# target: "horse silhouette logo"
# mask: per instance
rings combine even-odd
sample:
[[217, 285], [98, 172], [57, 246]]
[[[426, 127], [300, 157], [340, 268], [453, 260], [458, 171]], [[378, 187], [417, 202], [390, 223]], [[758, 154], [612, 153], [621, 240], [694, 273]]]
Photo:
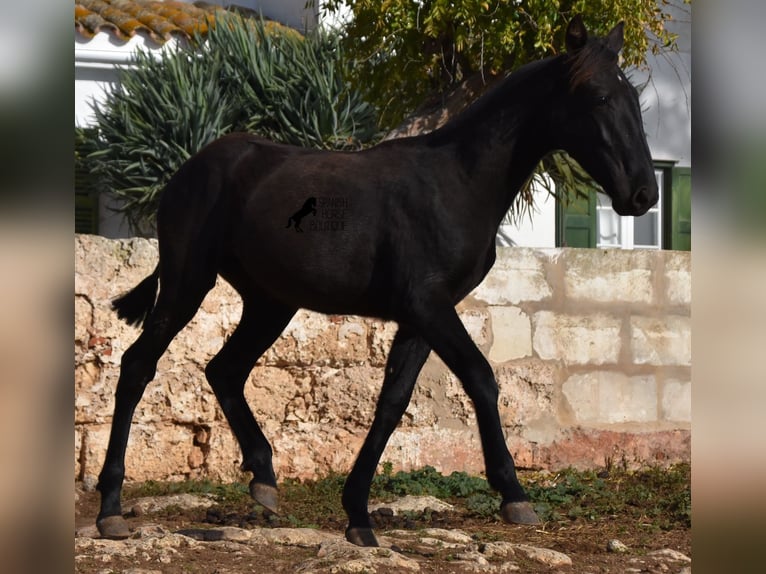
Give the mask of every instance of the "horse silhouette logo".
[[316, 216], [317, 212], [316, 205], [317, 201], [315, 197], [311, 197], [306, 200], [301, 208], [288, 218], [288, 220], [286, 228], [289, 228], [293, 222], [296, 232], [303, 232], [300, 226], [301, 219], [310, 214]]

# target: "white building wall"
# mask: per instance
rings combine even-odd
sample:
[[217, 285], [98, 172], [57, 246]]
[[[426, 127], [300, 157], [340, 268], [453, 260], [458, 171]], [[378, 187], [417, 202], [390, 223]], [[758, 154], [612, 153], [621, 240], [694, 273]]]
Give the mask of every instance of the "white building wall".
[[556, 231], [556, 201], [546, 190], [537, 188], [534, 192], [534, 208], [529, 216], [525, 213], [523, 217], [515, 223], [503, 223], [498, 231], [497, 244], [509, 246], [517, 245], [526, 247], [543, 248], [556, 247], [555, 243]]
[[634, 84], [649, 79], [649, 83], [641, 95], [641, 101], [647, 138], [653, 158], [657, 161], [674, 161], [678, 167], [691, 167], [691, 9], [678, 0], [673, 0], [667, 10], [673, 15], [673, 19], [667, 25], [668, 30], [678, 35], [678, 51], [657, 56], [649, 54], [646, 61], [652, 73], [635, 73]]
[[170, 50], [177, 48], [177, 42], [174, 38], [161, 46], [141, 35], [134, 36], [127, 42], [115, 39], [110, 33], [100, 32], [89, 41], [79, 36], [75, 36], [75, 126], [85, 127], [94, 123], [93, 101], [102, 102], [106, 91], [110, 91], [118, 81], [118, 67], [128, 65], [131, 56], [137, 49]]

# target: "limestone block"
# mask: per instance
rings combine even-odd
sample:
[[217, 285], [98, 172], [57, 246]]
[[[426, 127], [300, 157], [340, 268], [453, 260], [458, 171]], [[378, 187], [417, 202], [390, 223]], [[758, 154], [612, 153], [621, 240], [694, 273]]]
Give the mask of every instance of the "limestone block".
[[91, 361], [75, 366], [75, 423], [102, 423], [110, 420], [114, 406], [114, 389], [102, 375], [102, 370], [96, 361]]
[[[243, 458], [240, 448], [228, 424], [224, 421], [217, 421], [207, 425], [206, 436], [202, 437], [204, 442], [201, 450], [204, 456], [204, 461], [198, 471], [199, 475], [211, 478], [212, 480], [235, 481], [243, 478], [243, 474], [240, 468]], [[184, 465], [189, 465], [187, 460]]]
[[662, 390], [662, 399], [661, 403], [662, 415], [662, 420], [682, 422], [691, 422], [691, 382], [672, 379], [665, 381]]
[[92, 482], [94, 485], [104, 460], [108, 441], [110, 425], [102, 424], [90, 424], [82, 426], [81, 443], [79, 455], [81, 476], [84, 480]]
[[75, 296], [75, 343], [81, 346], [86, 346], [90, 338], [90, 331], [92, 327], [93, 317], [93, 307], [86, 297], [82, 296]]
[[565, 251], [566, 270], [564, 276], [564, 284], [567, 297], [577, 300], [583, 299], [606, 303], [622, 302], [635, 303], [651, 303], [653, 299], [653, 270], [655, 259], [654, 254], [644, 250], [587, 250], [573, 249]]
[[[183, 360], [175, 369], [169, 369], [158, 374], [154, 382], [147, 387], [146, 395], [137, 408], [138, 420], [155, 420], [155, 416], [161, 420], [170, 420], [176, 423], [190, 424], [207, 422], [215, 420], [219, 408], [214, 394], [204, 375], [204, 372], [197, 363]], [[153, 416], [150, 411], [154, 412]]]
[[[626, 462], [629, 468], [643, 468], [649, 463], [665, 464], [675, 461], [691, 461], [691, 429], [658, 431], [649, 430], [641, 432], [621, 430], [589, 428], [579, 426], [562, 430], [561, 436], [552, 444], [533, 450], [533, 457], [526, 466], [541, 468], [563, 468], [569, 466], [579, 469], [603, 468], [610, 461]], [[512, 451], [517, 460], [520, 458]]]
[[462, 384], [452, 372], [448, 370], [434, 354], [427, 364], [425, 372], [419, 380], [414, 402], [419, 416], [418, 424], [437, 424], [443, 426], [460, 426], [476, 424], [476, 416], [473, 404], [464, 389]]
[[470, 426], [454, 427], [426, 427], [418, 429], [396, 429], [386, 447], [381, 460], [394, 462], [395, 468], [408, 470], [422, 468], [429, 465], [446, 474], [456, 470], [472, 473], [480, 473], [484, 471], [484, 465], [478, 428], [475, 424]]
[[496, 263], [484, 280], [473, 292], [474, 297], [491, 305], [517, 304], [524, 301], [542, 301], [552, 296], [552, 289], [547, 280], [544, 265], [548, 258], [544, 252], [537, 249], [515, 248], [499, 248]]
[[76, 479], [81, 477], [82, 468], [81, 464], [83, 437], [82, 427], [78, 425], [75, 425], [74, 431], [74, 453], [75, 475]]
[[354, 433], [350, 433], [344, 429], [314, 422], [299, 422], [295, 425], [285, 429], [278, 435], [273, 436], [272, 445], [274, 453], [274, 468], [279, 478], [291, 477], [305, 479], [325, 476], [331, 472], [348, 472], [353, 464], [366, 434], [367, 429], [356, 429]]
[[592, 364], [599, 365], [616, 363], [620, 353], [620, 334], [621, 322], [619, 318], [603, 314], [581, 315], [570, 315], [560, 314], [549, 311], [538, 311], [533, 317], [533, 348], [540, 358], [548, 360], [561, 360], [568, 364]]
[[551, 364], [536, 360], [525, 360], [507, 364], [495, 369], [496, 377], [499, 389], [498, 407], [502, 424], [505, 428], [518, 429], [524, 429], [529, 425], [541, 419], [555, 418], [555, 391], [557, 378], [555, 369]]
[[157, 240], [137, 238], [113, 240], [98, 236], [89, 235], [85, 236], [75, 236], [75, 293], [105, 294], [104, 299], [108, 301], [132, 288], [144, 277], [152, 272], [158, 261]]
[[245, 387], [245, 398], [259, 424], [264, 425], [271, 421], [283, 422], [286, 416], [288, 405], [299, 393], [300, 389], [289, 369], [259, 365], [254, 368]]
[[648, 364], [662, 366], [691, 366], [691, 321], [689, 317], [669, 315], [657, 318], [637, 316], [631, 317], [631, 343], [634, 361], [638, 364]]
[[639, 376], [629, 377], [619, 372], [597, 371], [589, 373], [572, 375], [563, 384], [562, 391], [569, 404], [578, 423], [607, 424], [634, 422], [652, 422], [657, 420], [657, 381], [651, 376]]
[[459, 312], [459, 316], [463, 324], [476, 345], [482, 348], [489, 342], [489, 334], [490, 330], [489, 323], [489, 315], [485, 310], [475, 309], [468, 309]]
[[302, 310], [295, 315], [282, 334], [263, 358], [264, 364], [280, 366], [289, 365], [316, 366], [322, 365], [337, 366], [366, 363], [369, 358], [368, 340], [369, 321], [353, 316], [329, 316]]
[[173, 363], [194, 362], [202, 368], [221, 350], [229, 334], [222, 326], [222, 319], [215, 313], [211, 313], [200, 309], [192, 320], [176, 336], [170, 344], [164, 356], [174, 356]]
[[450, 404], [448, 401], [437, 402], [434, 398], [435, 394], [441, 397], [438, 379], [433, 379], [428, 376], [422, 376], [417, 383], [411, 399], [399, 424], [399, 428], [418, 428], [437, 424], [444, 413], [446, 413]]
[[511, 360], [531, 356], [532, 352], [531, 321], [528, 315], [516, 307], [507, 307], [493, 306], [489, 308], [492, 325], [493, 341], [489, 353], [489, 359], [496, 363], [502, 363]]
[[370, 343], [370, 355], [369, 362], [371, 366], [384, 366], [386, 362], [394, 337], [398, 329], [398, 325], [394, 322], [390, 321], [369, 320], [369, 329], [371, 334]]
[[668, 303], [680, 305], [691, 305], [691, 254], [688, 252], [667, 252], [665, 266], [665, 274], [667, 285], [667, 291], [666, 295]]
[[[132, 424], [125, 458], [126, 480], [131, 481], [157, 480], [179, 478], [189, 471], [187, 459], [193, 445], [193, 435], [190, 429], [175, 425], [165, 424]], [[95, 480], [103, 464], [111, 426], [107, 424], [100, 425], [92, 424], [84, 428], [81, 454], [82, 474], [84, 479]]]
[[126, 480], [133, 481], [142, 481], [164, 477], [172, 479], [178, 479], [187, 476], [189, 472], [188, 459], [193, 447], [193, 433], [190, 428], [171, 424], [139, 424], [132, 424], [125, 460], [126, 468]]
[[340, 369], [318, 369], [311, 371], [314, 377], [312, 395], [308, 404], [311, 414], [308, 421], [331, 425], [336, 428], [342, 427], [349, 431], [354, 431], [360, 428], [365, 429], [371, 424], [383, 379], [383, 369], [364, 366], [357, 366]]

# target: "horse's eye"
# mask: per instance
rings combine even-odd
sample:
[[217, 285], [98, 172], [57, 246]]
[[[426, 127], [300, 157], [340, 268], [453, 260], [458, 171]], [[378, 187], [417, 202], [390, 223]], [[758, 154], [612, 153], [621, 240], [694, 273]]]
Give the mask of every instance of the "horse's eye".
[[609, 101], [609, 96], [603, 95], [604, 96], [597, 97], [596, 100], [596, 104], [600, 106], [606, 105]]

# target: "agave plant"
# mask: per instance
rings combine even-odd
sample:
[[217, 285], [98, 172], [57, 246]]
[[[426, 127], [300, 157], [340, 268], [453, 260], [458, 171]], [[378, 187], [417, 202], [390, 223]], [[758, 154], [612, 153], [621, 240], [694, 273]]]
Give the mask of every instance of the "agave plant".
[[170, 177], [187, 158], [203, 146], [223, 134], [231, 127], [233, 117], [230, 100], [217, 83], [220, 62], [215, 59], [202, 60], [182, 50], [174, 53], [164, 53], [159, 59], [146, 52], [138, 52], [133, 59], [134, 66], [121, 72], [120, 84], [108, 97], [105, 103], [95, 107], [100, 149], [87, 158], [103, 190], [108, 190], [121, 200], [122, 209], [134, 230], [144, 230], [153, 219], [160, 191]]
[[303, 37], [292, 31], [274, 32], [255, 20], [243, 26], [217, 26], [207, 37], [206, 49], [223, 57], [223, 77], [229, 85], [227, 91], [236, 98], [241, 112], [240, 122], [243, 129], [256, 132], [275, 140], [298, 145], [327, 149], [358, 148], [373, 138], [377, 131], [377, 115], [375, 109], [362, 99], [360, 92], [352, 89], [346, 80], [348, 63], [344, 57], [339, 35], [320, 28]]
[[102, 192], [107, 191], [116, 196], [134, 232], [145, 234], [151, 232], [161, 189], [182, 163], [206, 144], [230, 131], [248, 130], [281, 142], [327, 149], [357, 148], [375, 136], [377, 123], [376, 111], [344, 80], [346, 71], [339, 40], [330, 32], [318, 30], [304, 37], [291, 30], [232, 14], [217, 17], [216, 25], [205, 38], [197, 38], [186, 47], [157, 54], [138, 51], [128, 66], [120, 70], [120, 82], [107, 96], [103, 103], [94, 105], [98, 128], [92, 137], [97, 150], [87, 157], [88, 168]]

